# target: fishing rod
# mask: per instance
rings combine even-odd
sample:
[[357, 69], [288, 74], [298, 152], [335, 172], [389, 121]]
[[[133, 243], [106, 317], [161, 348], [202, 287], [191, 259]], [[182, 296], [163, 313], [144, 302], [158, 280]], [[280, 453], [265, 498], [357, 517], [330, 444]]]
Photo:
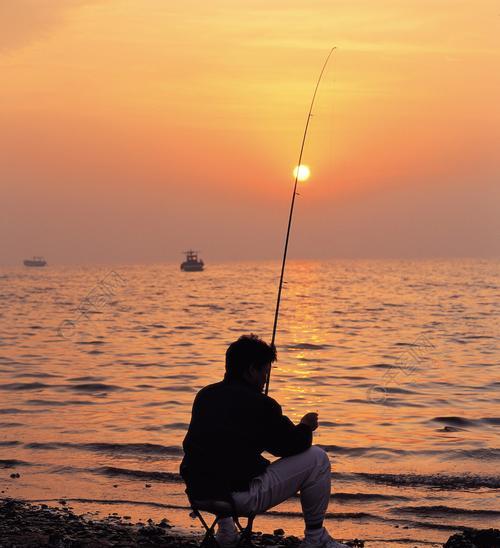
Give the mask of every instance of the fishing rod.
[[[300, 149], [299, 158], [295, 173], [295, 180], [292, 195], [287, 228], [279, 283], [271, 342], [271, 346], [275, 346], [275, 341], [278, 321], [280, 304], [287, 254], [290, 233], [296, 194], [297, 196], [297, 187], [304, 148], [307, 136], [308, 129], [317, 92], [324, 72], [331, 56], [336, 47], [333, 47], [329, 52], [323, 65], [315, 87], [306, 121]], [[268, 395], [270, 380], [270, 369], [266, 379], [265, 390], [265, 394]]]

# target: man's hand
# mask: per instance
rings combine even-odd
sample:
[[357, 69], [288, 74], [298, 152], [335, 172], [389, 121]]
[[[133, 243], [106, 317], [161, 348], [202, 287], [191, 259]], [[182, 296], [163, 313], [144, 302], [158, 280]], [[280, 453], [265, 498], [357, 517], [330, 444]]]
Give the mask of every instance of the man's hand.
[[301, 424], [305, 424], [310, 427], [312, 431], [315, 431], [318, 427], [318, 414], [314, 412], [311, 412], [304, 415], [300, 422]]

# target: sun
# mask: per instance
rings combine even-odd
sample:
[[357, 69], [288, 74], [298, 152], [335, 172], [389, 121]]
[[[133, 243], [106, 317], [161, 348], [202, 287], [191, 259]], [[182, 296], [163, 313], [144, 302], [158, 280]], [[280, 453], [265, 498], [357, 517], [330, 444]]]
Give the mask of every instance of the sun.
[[296, 166], [293, 171], [293, 175], [297, 180], [302, 182], [307, 180], [310, 176], [310, 170], [308, 166], [303, 164], [299, 165], [301, 166]]

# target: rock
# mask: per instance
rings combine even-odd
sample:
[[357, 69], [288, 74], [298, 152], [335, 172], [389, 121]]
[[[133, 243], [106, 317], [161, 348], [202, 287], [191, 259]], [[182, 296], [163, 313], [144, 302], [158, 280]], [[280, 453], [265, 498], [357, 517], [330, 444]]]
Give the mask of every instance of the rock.
[[273, 530], [273, 534], [279, 536], [283, 536], [285, 535], [285, 531], [281, 528], [280, 528]]
[[347, 541], [346, 544], [352, 548], [364, 548], [365, 545], [363, 540], [357, 539], [357, 538], [351, 541]]
[[277, 540], [274, 535], [267, 533], [263, 533], [261, 536], [262, 542], [267, 545], [275, 545], [277, 542]]
[[48, 540], [48, 545], [52, 547], [59, 547], [62, 542], [62, 535], [59, 533], [55, 532], [50, 534]]
[[300, 543], [300, 539], [295, 536], [291, 535], [287, 537], [285, 537], [279, 542], [286, 546], [291, 547], [297, 547]]
[[444, 545], [444, 548], [500, 548], [500, 531], [497, 529], [477, 530], [473, 529], [468, 529], [459, 534], [452, 535]]
[[480, 548], [500, 548], [500, 531], [496, 529], [489, 529], [485, 530], [475, 531], [474, 541], [476, 545]]
[[456, 534], [451, 537], [448, 540], [443, 546], [445, 548], [476, 548], [475, 544], [468, 540], [464, 538], [463, 534]]
[[154, 526], [149, 525], [141, 528], [140, 527], [139, 532], [140, 534], [150, 538], [155, 537], [159, 535], [163, 535], [163, 530]]

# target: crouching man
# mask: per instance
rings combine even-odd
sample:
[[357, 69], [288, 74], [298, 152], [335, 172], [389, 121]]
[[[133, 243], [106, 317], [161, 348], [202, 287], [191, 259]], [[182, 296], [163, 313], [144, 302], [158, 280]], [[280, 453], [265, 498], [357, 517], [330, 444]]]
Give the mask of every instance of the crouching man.
[[[277, 358], [275, 349], [254, 335], [241, 337], [229, 346], [226, 353], [226, 371], [223, 381], [204, 387], [195, 397], [190, 425], [183, 443], [185, 455], [181, 464], [180, 471], [192, 499], [232, 501], [236, 509], [245, 513], [262, 513], [293, 496], [299, 492], [305, 525], [305, 538], [302, 544], [303, 548], [349, 548], [332, 539], [323, 525], [331, 490], [331, 469], [328, 457], [324, 450], [312, 445], [312, 433], [319, 426], [317, 413], [307, 413], [296, 426], [284, 415], [280, 406], [275, 400], [263, 394], [263, 389], [272, 364]], [[220, 520], [216, 538], [222, 548], [228, 548], [237, 544], [238, 536], [232, 517]], [[271, 463], [260, 454], [264, 451], [281, 458]]]

